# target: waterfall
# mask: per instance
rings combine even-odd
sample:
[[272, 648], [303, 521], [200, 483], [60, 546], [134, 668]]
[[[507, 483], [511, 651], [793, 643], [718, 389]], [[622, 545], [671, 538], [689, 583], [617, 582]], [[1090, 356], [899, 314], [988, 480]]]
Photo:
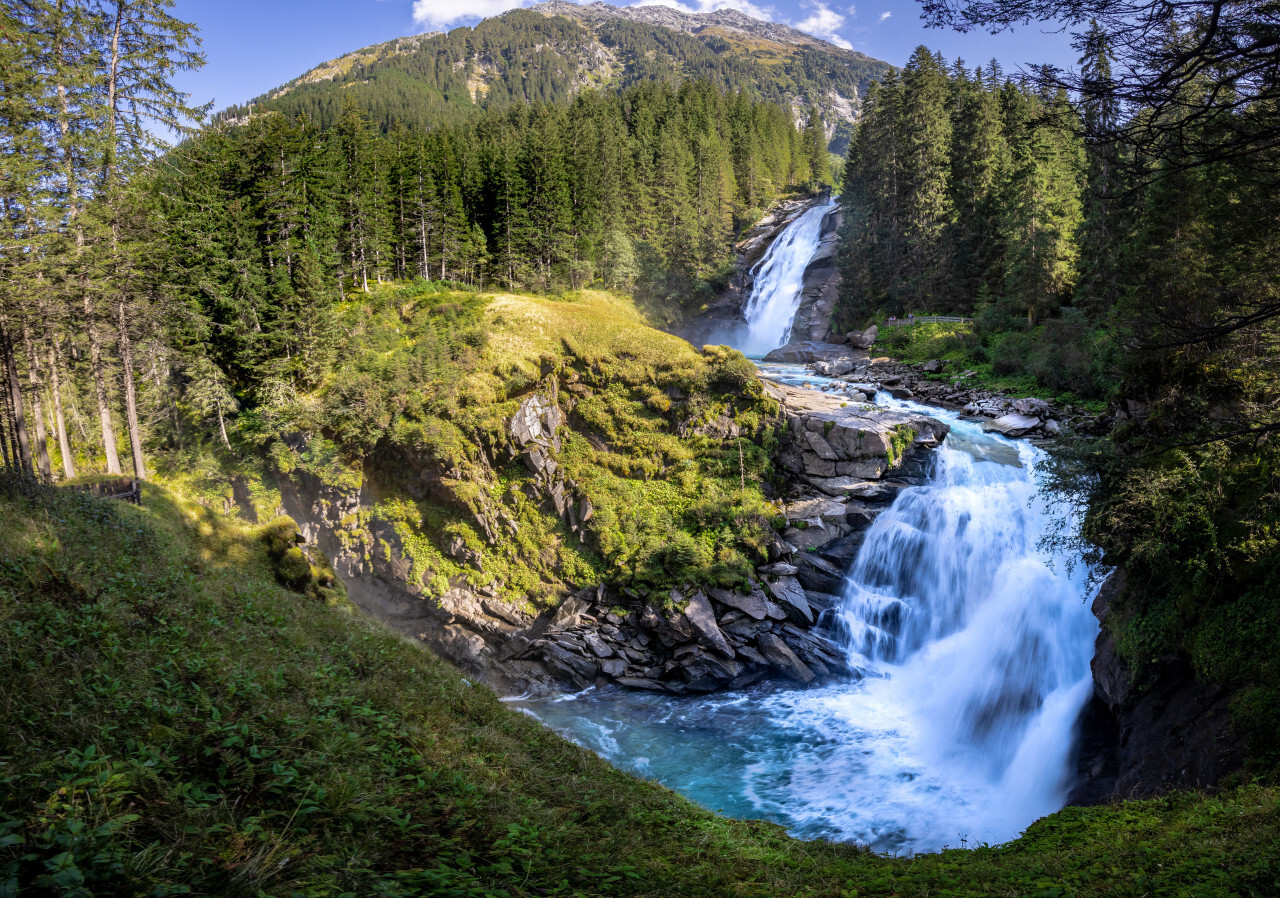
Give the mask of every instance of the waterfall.
[[[520, 707], [624, 769], [656, 780], [711, 808], [737, 817], [777, 820], [797, 836], [861, 842], [881, 852], [906, 853], [1013, 839], [1034, 820], [1061, 807], [1071, 783], [1076, 720], [1093, 687], [1089, 665], [1098, 625], [1088, 608], [1085, 571], [1038, 547], [1051, 521], [1035, 475], [1045, 455], [1037, 447], [992, 434], [948, 411], [926, 409], [953, 427], [933, 456], [927, 483], [902, 490], [870, 528], [848, 573], [840, 603], [825, 615], [865, 678], [804, 689], [765, 685], [741, 692], [682, 699], [622, 690], [591, 690], [577, 695], [517, 702]], [[796, 367], [793, 380], [822, 380]], [[880, 404], [907, 406], [881, 394]]]
[[753, 289], [742, 311], [748, 328], [738, 347], [747, 356], [759, 357], [788, 342], [793, 321], [799, 307], [804, 273], [818, 246], [823, 219], [837, 202], [833, 199], [826, 203], [813, 206], [788, 225], [773, 241], [753, 270]]

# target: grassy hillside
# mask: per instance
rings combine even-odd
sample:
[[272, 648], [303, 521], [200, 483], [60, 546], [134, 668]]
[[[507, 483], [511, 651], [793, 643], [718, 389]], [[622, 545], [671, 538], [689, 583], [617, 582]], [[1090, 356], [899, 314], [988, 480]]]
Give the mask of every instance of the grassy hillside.
[[1019, 842], [904, 860], [872, 857], [852, 846], [796, 842], [769, 823], [722, 820], [656, 785], [626, 776], [505, 706], [442, 662], [354, 613], [339, 594], [310, 595], [281, 586], [282, 566], [271, 557], [287, 522], [251, 529], [149, 485], [141, 509], [5, 480], [0, 487], [0, 663], [0, 895], [832, 895], [1273, 895], [1280, 880], [1280, 790], [1254, 785], [1210, 799], [1193, 795], [1091, 810], [1068, 810], [1040, 822]]
[[[767, 451], [777, 437], [776, 403], [762, 394], [750, 363], [734, 351], [697, 351], [685, 341], [648, 327], [630, 300], [605, 292], [585, 291], [552, 297], [480, 294], [422, 282], [385, 287], [341, 306], [337, 320], [347, 340], [312, 389], [246, 397], [245, 408], [229, 424], [230, 448], [211, 433], [196, 444], [162, 454], [157, 465], [159, 481], [218, 510], [250, 520], [271, 518], [280, 503], [276, 476], [312, 479], [374, 497], [350, 529], [392, 527], [426, 596], [438, 596], [463, 577], [476, 587], [493, 585], [511, 603], [555, 603], [568, 587], [612, 581], [645, 593], [689, 581], [734, 585], [765, 560], [771, 508], [765, 495], [773, 471]], [[523, 401], [534, 394], [556, 398], [565, 415], [556, 460], [576, 499], [589, 501], [594, 513], [577, 531], [545, 500], [529, 493], [534, 477], [513, 451], [506, 426]]]

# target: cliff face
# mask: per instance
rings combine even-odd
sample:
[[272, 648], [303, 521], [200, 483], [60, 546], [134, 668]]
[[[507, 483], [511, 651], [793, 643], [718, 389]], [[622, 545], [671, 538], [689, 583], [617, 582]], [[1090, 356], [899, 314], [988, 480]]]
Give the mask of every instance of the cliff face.
[[831, 320], [839, 294], [841, 279], [837, 261], [838, 231], [843, 217], [837, 205], [824, 217], [821, 228], [819, 245], [804, 272], [800, 304], [793, 322], [788, 343], [793, 344], [809, 341], [843, 343], [846, 339], [831, 333]]
[[1099, 804], [1110, 800], [1147, 797], [1177, 789], [1211, 788], [1243, 765], [1246, 752], [1244, 742], [1231, 730], [1229, 709], [1230, 691], [1198, 680], [1187, 657], [1176, 655], [1161, 659], [1137, 683], [1117, 651], [1115, 640], [1107, 625], [1113, 603], [1125, 588], [1125, 574], [1118, 570], [1103, 584], [1091, 608], [1104, 626], [1099, 634], [1092, 665], [1095, 687], [1094, 696], [1081, 717], [1077, 784], [1069, 798], [1069, 804]]

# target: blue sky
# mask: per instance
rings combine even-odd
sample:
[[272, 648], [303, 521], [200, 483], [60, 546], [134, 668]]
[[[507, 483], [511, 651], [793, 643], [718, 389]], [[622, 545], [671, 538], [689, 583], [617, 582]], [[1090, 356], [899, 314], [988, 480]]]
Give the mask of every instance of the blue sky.
[[[181, 75], [178, 83], [198, 103], [213, 101], [216, 109], [251, 99], [324, 61], [356, 49], [404, 35], [473, 24], [481, 18], [531, 4], [532, 0], [231, 0], [176, 0], [175, 14], [199, 25], [209, 63], [200, 71]], [[818, 36], [900, 66], [921, 42], [952, 60], [962, 56], [971, 67], [995, 56], [1008, 71], [1028, 63], [1049, 62], [1065, 67], [1075, 64], [1069, 36], [1031, 25], [1003, 35], [965, 34], [924, 28], [916, 0], [865, 0], [855, 3], [792, 0], [660, 0], [667, 5], [695, 12], [734, 7], [758, 18], [788, 23]], [[617, 5], [631, 5], [633, 0], [612, 0]]]

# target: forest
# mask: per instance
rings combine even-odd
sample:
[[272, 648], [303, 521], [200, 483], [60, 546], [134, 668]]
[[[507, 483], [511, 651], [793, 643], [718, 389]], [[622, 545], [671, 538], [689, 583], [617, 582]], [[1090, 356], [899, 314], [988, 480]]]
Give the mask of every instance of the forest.
[[585, 90], [569, 103], [507, 106], [433, 129], [379, 128], [350, 96], [332, 128], [271, 111], [193, 131], [172, 150], [160, 145], [144, 123], [145, 116], [191, 128], [205, 110], [191, 109], [165, 78], [199, 61], [191, 26], [172, 18], [158, 3], [118, 3], [112, 16], [94, 4], [11, 4], [5, 9], [22, 39], [5, 45], [3, 139], [17, 165], [5, 171], [6, 237], [3, 333], [7, 391], [1, 446], [9, 463], [50, 478], [99, 469], [120, 474], [123, 430], [135, 473], [145, 475], [147, 446], [181, 445], [190, 434], [210, 436], [228, 446], [229, 419], [283, 390], [315, 388], [342, 361], [334, 305], [384, 283], [420, 278], [477, 288], [553, 291], [596, 285], [634, 292], [656, 317], [671, 319], [696, 310], [728, 270], [734, 236], [783, 193], [827, 188], [833, 179], [821, 121], [813, 110], [802, 129], [782, 107], [702, 81], [639, 84], [619, 92]]

